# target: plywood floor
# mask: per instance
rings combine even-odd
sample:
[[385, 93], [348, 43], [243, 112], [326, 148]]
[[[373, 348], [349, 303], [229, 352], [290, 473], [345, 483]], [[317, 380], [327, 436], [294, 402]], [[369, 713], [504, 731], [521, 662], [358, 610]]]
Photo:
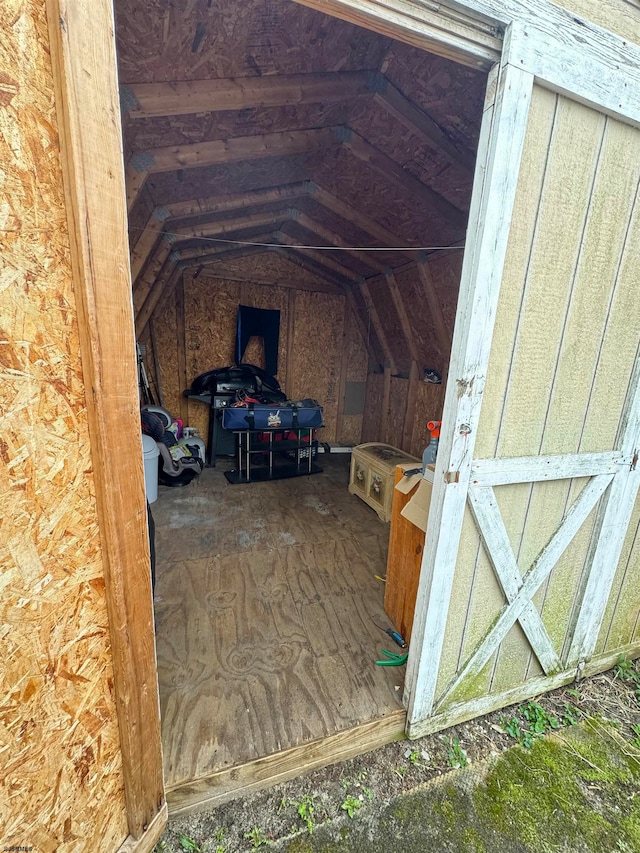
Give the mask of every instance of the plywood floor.
[[229, 485], [222, 474], [228, 462], [206, 470], [197, 481], [184, 488], [160, 488], [159, 500], [152, 506], [156, 527], [157, 573], [155, 605], [165, 776], [167, 789], [383, 717], [400, 709], [404, 668], [375, 667], [380, 648], [392, 643], [373, 622], [389, 625], [383, 609], [384, 585], [373, 576], [385, 573], [389, 529], [370, 508], [348, 492], [348, 454], [321, 455], [322, 474], [295, 479], [244, 485]]

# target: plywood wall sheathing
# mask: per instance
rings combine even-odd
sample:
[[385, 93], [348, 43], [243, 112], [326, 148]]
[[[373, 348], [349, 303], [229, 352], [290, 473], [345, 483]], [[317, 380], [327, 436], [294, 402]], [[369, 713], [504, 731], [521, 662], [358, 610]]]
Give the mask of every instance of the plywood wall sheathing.
[[381, 431], [382, 403], [384, 391], [384, 373], [369, 373], [367, 377], [367, 382], [365, 402], [365, 409], [363, 417], [362, 436], [362, 442], [377, 441], [381, 441]]
[[293, 400], [311, 396], [323, 405], [325, 426], [320, 435], [322, 441], [335, 443], [341, 354], [340, 347], [345, 306], [345, 298], [328, 294], [299, 291], [296, 296], [296, 316], [294, 321], [293, 364], [293, 384], [287, 393]]
[[[351, 320], [349, 324], [349, 333], [347, 343], [347, 363], [346, 382], [366, 382], [368, 361], [367, 345], [360, 335], [359, 327], [353, 318], [353, 311], [348, 306], [347, 310], [351, 313]], [[355, 445], [361, 443], [364, 413], [359, 415], [343, 415], [340, 436], [340, 443]]]
[[429, 420], [441, 420], [444, 401], [444, 384], [438, 385], [419, 381], [417, 391], [413, 422], [413, 428], [410, 449], [410, 454], [421, 458], [423, 451], [430, 441], [430, 435], [426, 425]]
[[[345, 300], [343, 296], [254, 283], [257, 275], [269, 275], [269, 270], [254, 271], [253, 259], [248, 259], [247, 264], [238, 263], [245, 282], [213, 277], [218, 269], [205, 270], [191, 279], [186, 279], [184, 299], [187, 385], [202, 372], [234, 363], [237, 310], [239, 303], [281, 311], [278, 378], [290, 399], [310, 397], [318, 400], [325, 410], [325, 428], [320, 435], [321, 440], [331, 442], [336, 439], [342, 332]], [[154, 319], [166, 406], [175, 416], [179, 410], [181, 389], [178, 377], [177, 327], [174, 302], [168, 300]], [[207, 435], [208, 407], [189, 400], [189, 423], [198, 428], [203, 438]], [[351, 375], [364, 382], [366, 368], [362, 344], [355, 335], [350, 345], [354, 358]], [[247, 362], [263, 366], [263, 348], [259, 339], [252, 339], [244, 357]], [[271, 267], [274, 280], [281, 280], [284, 267], [280, 258], [275, 258], [275, 266]], [[289, 310], [293, 303], [295, 316], [290, 323]], [[353, 435], [357, 430], [357, 418], [350, 426]]]
[[[636, 297], [636, 261], [640, 247], [640, 132], [574, 102], [535, 87], [499, 306], [475, 453], [482, 458], [607, 451], [615, 446], [631, 372], [640, 342], [640, 328], [628, 326]], [[452, 599], [460, 604], [451, 613], [447, 628], [450, 638], [440, 689], [491, 625], [505, 601], [471, 521], [464, 522]], [[527, 571], [585, 485], [583, 478], [496, 487], [496, 497], [522, 574]], [[534, 598], [555, 649], [566, 651], [581, 600], [582, 578], [594, 528], [593, 511]], [[637, 510], [618, 568], [597, 651], [604, 654], [638, 640], [638, 597], [619, 594], [638, 579]], [[479, 694], [505, 691], [541, 673], [540, 667], [519, 627], [513, 627], [474, 684]]]
[[408, 376], [411, 361], [411, 357], [406, 344], [401, 322], [398, 313], [388, 292], [388, 285], [383, 275], [368, 280], [367, 285], [371, 300], [383, 325], [389, 355], [393, 361], [392, 373]]
[[39, 851], [118, 848], [128, 834], [103, 573], [74, 293], [72, 289], [68, 229], [64, 201], [47, 26], [43, 4], [34, 0], [5, 7], [0, 26], [0, 105], [0, 161], [4, 170], [0, 190], [3, 230], [3, 262], [0, 274], [0, 390], [2, 523], [0, 545], [2, 667], [0, 673], [0, 718], [5, 744], [0, 781], [0, 835], [5, 846], [30, 844]]

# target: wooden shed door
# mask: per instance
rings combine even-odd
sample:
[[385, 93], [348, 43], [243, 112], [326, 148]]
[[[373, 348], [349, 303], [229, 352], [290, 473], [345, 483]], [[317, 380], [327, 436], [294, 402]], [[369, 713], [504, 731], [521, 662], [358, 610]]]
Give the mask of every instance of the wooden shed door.
[[638, 356], [639, 334], [633, 308], [635, 263], [640, 247], [640, 131], [534, 84], [533, 76], [504, 62], [491, 76], [485, 110], [436, 475], [406, 683], [409, 735], [418, 736], [572, 681], [577, 673], [607, 668], [620, 653], [638, 647], [637, 600], [623, 596], [636, 561], [639, 424]]

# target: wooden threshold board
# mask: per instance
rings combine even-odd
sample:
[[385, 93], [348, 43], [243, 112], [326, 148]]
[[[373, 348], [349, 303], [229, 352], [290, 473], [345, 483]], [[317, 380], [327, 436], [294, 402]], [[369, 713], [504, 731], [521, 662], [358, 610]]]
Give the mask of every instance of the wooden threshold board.
[[272, 786], [303, 774], [365, 753], [405, 737], [406, 711], [398, 710], [380, 719], [255, 760], [242, 765], [221, 770], [208, 776], [167, 789], [166, 793], [170, 819], [204, 808], [213, 808], [235, 798]]

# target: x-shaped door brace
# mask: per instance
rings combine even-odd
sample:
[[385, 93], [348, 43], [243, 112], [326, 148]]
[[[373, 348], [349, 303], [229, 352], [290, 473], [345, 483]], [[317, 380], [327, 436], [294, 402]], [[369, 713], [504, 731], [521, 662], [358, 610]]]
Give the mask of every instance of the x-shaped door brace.
[[532, 602], [532, 598], [558, 561], [596, 504], [612, 481], [614, 473], [595, 475], [585, 487], [563, 519], [557, 530], [523, 577], [519, 570], [496, 499], [492, 486], [469, 487], [468, 500], [490, 562], [500, 583], [507, 600], [505, 608], [440, 699], [439, 706], [464, 681], [480, 672], [516, 621], [520, 623], [546, 675], [562, 670], [563, 665], [553, 646], [539, 613]]

